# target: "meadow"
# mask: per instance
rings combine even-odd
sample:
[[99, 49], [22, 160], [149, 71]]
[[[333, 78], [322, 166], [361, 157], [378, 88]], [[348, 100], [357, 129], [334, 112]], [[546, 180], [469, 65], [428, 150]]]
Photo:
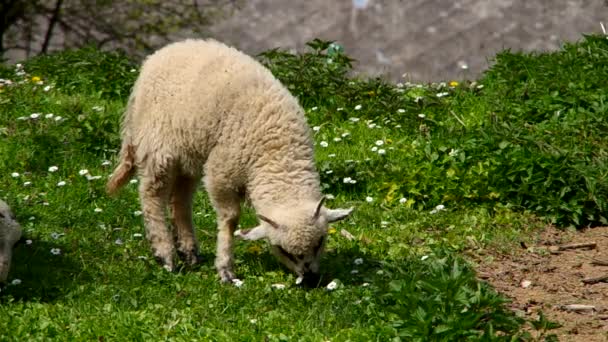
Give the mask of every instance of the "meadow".
[[[204, 261], [200, 266], [167, 273], [153, 261], [145, 236], [134, 179], [116, 198], [107, 197], [104, 188], [119, 146], [119, 121], [139, 66], [119, 52], [102, 52], [90, 47], [33, 58], [18, 65], [0, 65], [0, 197], [10, 203], [24, 228], [24, 242], [16, 247], [8, 285], [0, 291], [0, 340], [77, 340], [350, 341], [513, 341], [552, 340], [550, 321], [522, 319], [506, 307], [507, 300], [478, 278], [467, 256], [488, 249], [506, 253], [549, 224], [565, 229], [607, 224], [608, 174], [608, 40], [601, 36], [586, 36], [556, 52], [528, 54], [506, 51], [495, 56], [493, 66], [475, 81], [463, 79], [427, 84], [356, 78], [350, 75], [352, 60], [338, 44], [316, 40], [309, 43], [309, 50], [296, 55], [276, 49], [257, 56], [296, 95], [305, 109], [315, 142], [316, 160], [329, 207], [356, 206], [355, 214], [330, 228], [321, 287], [306, 290], [295, 285], [295, 277], [276, 261], [264, 242], [237, 242], [235, 251], [237, 276], [244, 282], [238, 286], [220, 284], [213, 265], [215, 242], [215, 215], [202, 188], [196, 196], [194, 219]], [[249, 228], [257, 222], [253, 211], [246, 206], [240, 225]]]

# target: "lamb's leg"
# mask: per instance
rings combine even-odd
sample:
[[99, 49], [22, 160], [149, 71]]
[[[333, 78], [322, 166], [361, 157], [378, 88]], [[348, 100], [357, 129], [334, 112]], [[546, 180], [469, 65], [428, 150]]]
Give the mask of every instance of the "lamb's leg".
[[192, 202], [194, 194], [196, 190], [197, 180], [193, 178], [185, 176], [178, 176], [173, 185], [173, 190], [171, 199], [172, 217], [174, 229], [174, 233], [177, 247], [177, 254], [182, 261], [190, 265], [196, 264], [200, 262], [199, 249], [192, 221]]
[[215, 264], [219, 276], [222, 282], [231, 282], [235, 277], [233, 270], [233, 234], [238, 223], [240, 212], [240, 202], [238, 194], [222, 190], [218, 191], [208, 186], [207, 191], [217, 214], [218, 233], [217, 242], [217, 248]]
[[174, 245], [172, 236], [165, 222], [165, 214], [171, 187], [170, 184], [170, 179], [166, 173], [159, 175], [144, 175], [141, 180], [139, 191], [144, 221], [146, 229], [146, 235], [151, 245], [153, 253], [157, 261], [166, 269], [170, 271], [174, 271], [173, 253], [174, 255]]

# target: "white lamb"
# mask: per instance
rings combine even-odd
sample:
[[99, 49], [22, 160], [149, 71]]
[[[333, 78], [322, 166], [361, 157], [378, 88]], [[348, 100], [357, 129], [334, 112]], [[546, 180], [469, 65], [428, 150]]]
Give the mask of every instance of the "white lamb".
[[[267, 238], [276, 256], [300, 277], [317, 273], [329, 222], [340, 220], [349, 215], [353, 209], [328, 209], [323, 206], [319, 177], [314, 165], [312, 139], [303, 111], [298, 102], [272, 74], [256, 60], [235, 49], [213, 40], [187, 40], [166, 46], [146, 59], [128, 102], [122, 124], [122, 146], [119, 156], [120, 162], [107, 185], [108, 193], [113, 194], [137, 171], [140, 178], [139, 192], [147, 236], [157, 260], [168, 270], [174, 270], [173, 254], [176, 246], [178, 255], [184, 262], [191, 264], [199, 262], [198, 245], [192, 225], [192, 199], [201, 176], [217, 215], [218, 235], [215, 265], [222, 282], [231, 282], [235, 277], [233, 270], [233, 235], [249, 240]], [[260, 220], [260, 225], [250, 230], [235, 231], [240, 216], [240, 205], [248, 197]], [[164, 214], [169, 203], [175, 238], [167, 228]]]
[[13, 246], [21, 237], [22, 232], [19, 224], [16, 220], [9, 206], [4, 201], [0, 200], [0, 283], [4, 283], [6, 281], [11, 264]]

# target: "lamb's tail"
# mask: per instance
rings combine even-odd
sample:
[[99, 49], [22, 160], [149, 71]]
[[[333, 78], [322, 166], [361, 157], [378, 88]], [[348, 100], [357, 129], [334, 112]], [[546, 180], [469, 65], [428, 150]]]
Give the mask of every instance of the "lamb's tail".
[[112, 174], [106, 185], [106, 190], [109, 195], [113, 195], [132, 177], [136, 170], [135, 165], [135, 155], [134, 146], [128, 142], [124, 142], [121, 148], [120, 155], [120, 161], [118, 165]]
[[106, 185], [106, 190], [109, 195], [114, 195], [134, 174], [136, 170], [135, 163], [135, 147], [131, 141], [131, 135], [128, 130], [130, 126], [130, 118], [132, 107], [133, 109], [134, 96], [132, 95], [129, 99], [126, 110], [124, 114], [123, 121], [122, 135], [123, 139], [121, 148], [119, 155], [120, 160], [118, 165], [110, 177]]

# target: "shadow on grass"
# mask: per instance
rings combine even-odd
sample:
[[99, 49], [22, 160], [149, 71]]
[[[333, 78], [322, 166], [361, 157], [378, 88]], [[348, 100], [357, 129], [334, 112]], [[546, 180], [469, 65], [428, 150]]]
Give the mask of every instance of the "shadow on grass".
[[[368, 259], [359, 249], [356, 245], [336, 250], [330, 250], [325, 253], [321, 259], [320, 270], [318, 279], [310, 280], [303, 288], [313, 288], [326, 287], [333, 279], [339, 279], [341, 283], [347, 286], [359, 286], [366, 282], [370, 282], [378, 270], [382, 269], [381, 261]], [[250, 267], [255, 263], [262, 272], [274, 272], [281, 270], [288, 274], [293, 272], [286, 267], [265, 247], [261, 253], [255, 253], [247, 251], [237, 254], [237, 259], [243, 260], [240, 266], [236, 266], [237, 275], [244, 276], [243, 272], [253, 272], [256, 267]], [[359, 265], [355, 265], [355, 260], [361, 258], [363, 263]]]
[[[32, 244], [21, 243], [15, 246], [8, 280], [9, 284], [2, 291], [0, 298], [0, 304], [4, 303], [9, 298], [19, 301], [29, 301], [52, 302], [65, 295], [78, 284], [89, 281], [90, 277], [81, 269], [81, 265], [70, 256], [64, 254], [64, 247], [56, 243], [51, 244], [45, 241], [34, 240]], [[50, 250], [59, 249], [59, 254], [55, 255]], [[21, 280], [19, 284], [10, 284], [17, 279]]]
[[[214, 260], [215, 262], [215, 254], [206, 252], [204, 253], [199, 251], [199, 262], [194, 265], [190, 265], [185, 263], [177, 257], [177, 263], [175, 273], [184, 273], [204, 271], [212, 270], [215, 271]], [[156, 267], [163, 267], [157, 262], [155, 262], [154, 265]]]

